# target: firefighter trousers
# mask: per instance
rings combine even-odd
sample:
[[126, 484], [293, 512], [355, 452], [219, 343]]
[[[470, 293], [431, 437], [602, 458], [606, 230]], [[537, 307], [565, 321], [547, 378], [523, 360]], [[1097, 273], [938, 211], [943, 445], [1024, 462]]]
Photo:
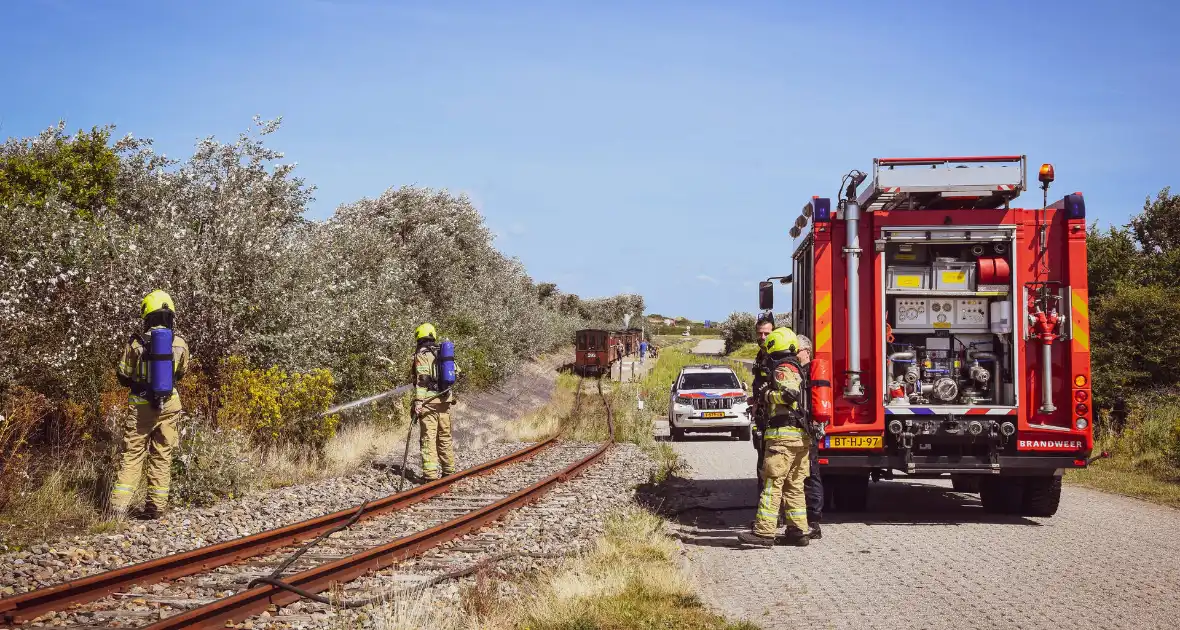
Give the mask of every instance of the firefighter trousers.
[[419, 416], [421, 464], [424, 477], [429, 480], [440, 478], [440, 463], [442, 475], [450, 475], [455, 473], [455, 461], [451, 429], [451, 419], [449, 413], [450, 403], [426, 403]]
[[804, 482], [810, 471], [808, 439], [801, 429], [786, 427], [768, 429], [765, 438], [765, 458], [762, 471], [763, 483], [755, 519], [754, 534], [770, 537], [776, 535], [779, 515], [785, 504], [785, 515], [789, 528], [796, 528], [804, 532], [808, 530], [806, 503], [804, 492]]
[[167, 506], [170, 489], [171, 459], [172, 451], [178, 442], [176, 421], [181, 411], [179, 403], [170, 401], [165, 403], [162, 409], [157, 409], [148, 404], [136, 404], [136, 416], [127, 420], [124, 427], [124, 444], [121, 467], [108, 504], [113, 511], [127, 511], [145, 469], [144, 462], [146, 458], [147, 502], [161, 511]]
[[810, 525], [816, 525], [821, 524], [824, 499], [824, 492], [818, 462], [818, 447], [814, 440], [810, 440], [809, 457], [809, 473], [804, 482], [804, 489], [807, 512], [807, 520]]

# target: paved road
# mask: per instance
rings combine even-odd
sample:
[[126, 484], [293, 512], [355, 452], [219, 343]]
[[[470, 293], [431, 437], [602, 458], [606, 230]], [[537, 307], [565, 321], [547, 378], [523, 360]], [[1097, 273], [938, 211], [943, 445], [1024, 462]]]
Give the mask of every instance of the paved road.
[[[869, 512], [858, 515], [829, 515], [824, 538], [808, 547], [735, 548], [734, 533], [751, 522], [753, 510], [685, 513], [678, 526], [705, 601], [733, 618], [745, 618], [768, 630], [828, 628], [953, 628], [1092, 629], [1180, 628], [1180, 511], [1086, 489], [1067, 487], [1059, 513], [1049, 520], [984, 515], [977, 496], [952, 492], [948, 482], [893, 480], [872, 485]], [[675, 446], [693, 468], [692, 479], [681, 493], [691, 501], [719, 507], [754, 503], [753, 450], [750, 443], [691, 437]]]
[[725, 343], [723, 339], [701, 339], [691, 351], [696, 354], [724, 354], [725, 350]]

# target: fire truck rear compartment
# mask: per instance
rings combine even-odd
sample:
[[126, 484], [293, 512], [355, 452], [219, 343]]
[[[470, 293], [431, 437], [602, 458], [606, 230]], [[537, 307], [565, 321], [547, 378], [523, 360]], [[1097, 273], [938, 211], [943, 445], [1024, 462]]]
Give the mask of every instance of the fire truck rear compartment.
[[[885, 320], [887, 327], [883, 356], [884, 391], [886, 408], [911, 409], [916, 413], [937, 413], [937, 407], [1015, 407], [1013, 325], [1014, 312], [1012, 299], [1010, 234], [993, 233], [988, 241], [952, 243], [885, 243]], [[943, 238], [967, 240], [970, 230], [943, 233]]]
[[999, 474], [1001, 455], [1016, 455], [1013, 436], [1016, 432], [1016, 354], [1013, 348], [1012, 255], [1012, 231], [986, 230], [979, 240], [971, 240], [971, 231], [942, 228], [903, 231], [896, 242], [888, 232], [885, 241], [885, 333], [881, 384], [886, 414], [886, 451], [899, 457], [897, 468], [907, 473], [932, 472]]

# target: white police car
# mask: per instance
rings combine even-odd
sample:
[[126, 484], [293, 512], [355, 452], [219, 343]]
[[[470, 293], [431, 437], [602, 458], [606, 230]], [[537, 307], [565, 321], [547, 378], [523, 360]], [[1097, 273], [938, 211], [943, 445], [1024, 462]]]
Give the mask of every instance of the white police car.
[[736, 438], [747, 441], [751, 439], [752, 422], [748, 412], [748, 399], [745, 386], [730, 367], [716, 365], [693, 365], [684, 367], [672, 385], [668, 416], [672, 441], [683, 439], [686, 431], [699, 432], [729, 433]]

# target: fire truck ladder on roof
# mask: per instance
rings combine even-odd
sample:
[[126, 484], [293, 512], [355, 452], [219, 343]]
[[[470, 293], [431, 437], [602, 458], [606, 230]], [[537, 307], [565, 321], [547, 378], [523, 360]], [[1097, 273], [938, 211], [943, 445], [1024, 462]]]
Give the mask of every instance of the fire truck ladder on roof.
[[860, 195], [858, 202], [863, 212], [890, 210], [911, 210], [992, 209], [1004, 207], [1026, 189], [1026, 156], [1007, 156], [908, 158], [874, 158], [872, 184]]

